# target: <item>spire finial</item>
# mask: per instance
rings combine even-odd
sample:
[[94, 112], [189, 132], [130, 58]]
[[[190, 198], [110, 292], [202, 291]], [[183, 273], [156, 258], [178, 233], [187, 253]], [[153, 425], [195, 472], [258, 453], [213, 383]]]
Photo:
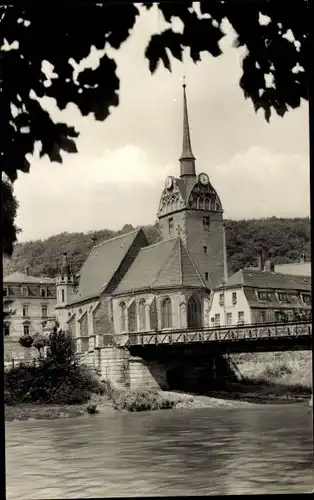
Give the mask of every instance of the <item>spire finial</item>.
[[186, 88], [186, 83], [185, 76], [183, 76], [183, 144], [182, 153], [179, 161], [181, 165], [180, 172], [180, 177], [187, 176], [195, 176], [195, 158], [192, 152], [189, 126], [187, 105]]

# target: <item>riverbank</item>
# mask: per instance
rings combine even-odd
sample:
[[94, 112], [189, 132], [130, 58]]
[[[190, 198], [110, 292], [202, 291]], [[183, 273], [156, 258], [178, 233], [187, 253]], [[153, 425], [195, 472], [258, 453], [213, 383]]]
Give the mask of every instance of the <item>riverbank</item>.
[[[160, 399], [172, 402], [168, 409], [189, 409], [212, 408], [244, 408], [255, 407], [258, 405], [302, 403], [308, 405], [310, 401], [310, 396], [306, 394], [279, 393], [278, 389], [260, 388], [258, 391], [251, 386], [247, 386], [244, 392], [242, 384], [237, 384], [233, 391], [212, 391], [205, 395], [172, 391], [160, 391], [156, 394]], [[118, 409], [112, 400], [107, 396], [94, 395], [89, 404], [71, 405], [22, 404], [14, 406], [5, 406], [5, 421], [10, 422], [16, 420], [47, 420], [78, 417], [88, 415], [87, 409], [90, 403], [96, 405], [97, 410], [96, 415], [103, 416], [118, 412], [127, 412], [130, 410], [124, 409]]]

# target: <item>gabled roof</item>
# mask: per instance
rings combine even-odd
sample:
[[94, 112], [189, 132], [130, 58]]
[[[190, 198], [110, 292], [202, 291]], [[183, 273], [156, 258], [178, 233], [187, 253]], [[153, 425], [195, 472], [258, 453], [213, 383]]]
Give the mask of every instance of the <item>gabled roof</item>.
[[199, 274], [180, 237], [172, 239], [160, 242], [141, 249], [133, 263], [115, 290], [114, 295], [132, 292], [137, 290], [167, 288], [180, 286], [185, 287], [207, 288]]
[[311, 290], [311, 278], [307, 276], [290, 275], [252, 269], [243, 268], [234, 274], [229, 278], [226, 286], [247, 286], [256, 288], [281, 290], [282, 289], [287, 289], [309, 291]]
[[32, 284], [36, 283], [41, 284], [55, 283], [55, 279], [46, 277], [37, 277], [18, 272], [14, 272], [14, 273], [4, 276], [3, 281], [4, 284], [16, 283], [17, 284]]
[[122, 262], [137, 238], [140, 234], [144, 235], [144, 231], [140, 228], [125, 234], [123, 234], [105, 241], [93, 247], [80, 272], [80, 278], [78, 291], [73, 298], [72, 303], [79, 302], [86, 299], [98, 296], [101, 292], [105, 290], [115, 275]]

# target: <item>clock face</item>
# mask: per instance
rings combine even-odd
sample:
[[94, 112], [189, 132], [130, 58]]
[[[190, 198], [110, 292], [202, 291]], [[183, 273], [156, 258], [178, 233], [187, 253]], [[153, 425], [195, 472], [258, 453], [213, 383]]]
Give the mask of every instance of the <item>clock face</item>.
[[208, 175], [204, 173], [201, 173], [199, 176], [199, 180], [201, 184], [206, 185], [208, 185], [209, 181]]
[[166, 178], [165, 185], [168, 190], [169, 189], [171, 188], [173, 184], [173, 180], [171, 176], [170, 176]]

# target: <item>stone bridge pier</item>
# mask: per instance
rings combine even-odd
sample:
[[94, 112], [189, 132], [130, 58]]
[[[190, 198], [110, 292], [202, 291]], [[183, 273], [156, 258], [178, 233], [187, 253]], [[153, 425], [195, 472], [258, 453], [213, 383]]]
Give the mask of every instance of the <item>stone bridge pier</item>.
[[97, 358], [95, 367], [101, 377], [133, 390], [141, 388], [149, 389], [178, 390], [192, 390], [209, 389], [214, 387], [217, 379], [227, 373], [227, 362], [216, 352], [201, 354], [186, 350], [163, 352], [156, 350], [154, 354], [143, 349], [142, 351], [120, 347], [103, 347], [94, 352]]

